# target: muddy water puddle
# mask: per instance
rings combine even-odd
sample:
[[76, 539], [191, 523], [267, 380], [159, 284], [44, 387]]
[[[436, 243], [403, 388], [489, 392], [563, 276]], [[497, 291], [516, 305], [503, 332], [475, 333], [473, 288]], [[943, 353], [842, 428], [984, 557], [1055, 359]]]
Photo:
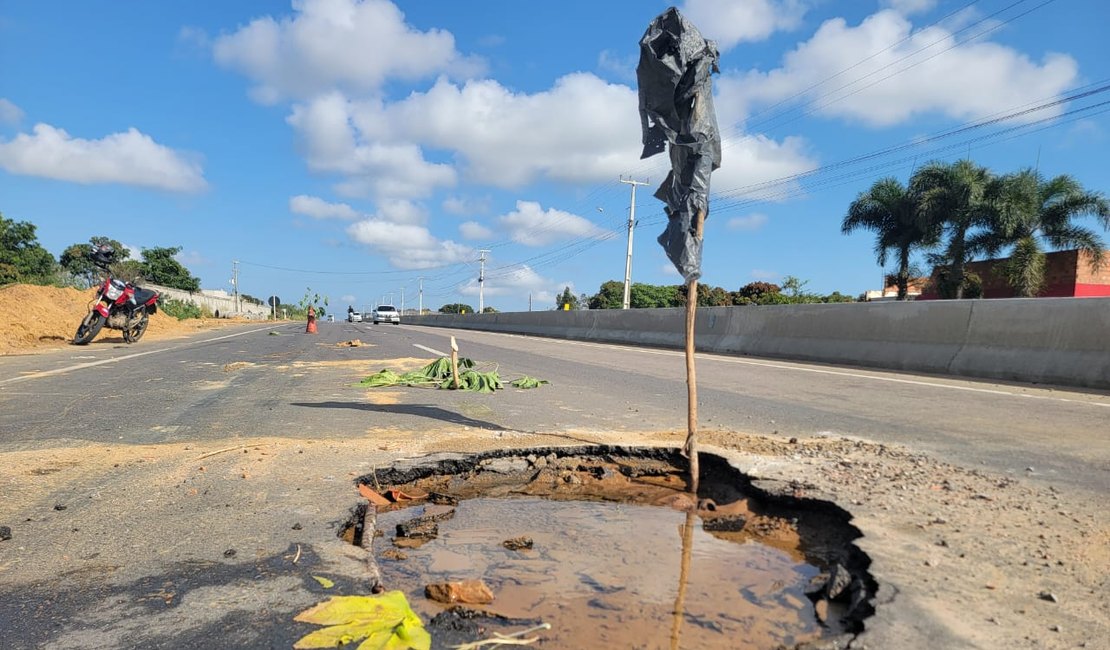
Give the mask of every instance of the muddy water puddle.
[[699, 495], [687, 494], [683, 460], [674, 450], [612, 447], [585, 447], [519, 451], [507, 450], [464, 457], [454, 455], [401, 463], [358, 480], [400, 500], [362, 513], [340, 536], [371, 551], [384, 589], [402, 589], [430, 627], [436, 647], [437, 623], [451, 607], [425, 596], [428, 584], [482, 581], [475, 593], [493, 594], [492, 602], [464, 597], [451, 615], [479, 616], [482, 630], [460, 640], [472, 641], [549, 622], [533, 647], [563, 648], [780, 648], [859, 631], [872, 610], [875, 585], [866, 570], [869, 560], [851, 542], [859, 536], [847, 512], [830, 503], [797, 497], [798, 488], [782, 484], [775, 492], [758, 487], [719, 456], [703, 455]]
[[[670, 648], [678, 589], [685, 588], [679, 648], [771, 648], [821, 637], [822, 629], [804, 589], [821, 570], [793, 553], [752, 540], [728, 541], [704, 530], [701, 519], [694, 517], [687, 574], [682, 573], [684, 512], [661, 506], [589, 501], [557, 501], [536, 497], [466, 499], [459, 503], [452, 518], [438, 523], [438, 537], [418, 547], [400, 549], [406, 559], [383, 559], [380, 564], [383, 583], [405, 590], [416, 608], [429, 619], [444, 608], [424, 598], [424, 584], [482, 578], [495, 594], [495, 602], [483, 608], [506, 617], [552, 623], [553, 628], [542, 635], [541, 648]], [[378, 528], [386, 532], [424, 512], [422, 506], [378, 515]], [[502, 542], [521, 536], [532, 540], [532, 549], [508, 550]]]

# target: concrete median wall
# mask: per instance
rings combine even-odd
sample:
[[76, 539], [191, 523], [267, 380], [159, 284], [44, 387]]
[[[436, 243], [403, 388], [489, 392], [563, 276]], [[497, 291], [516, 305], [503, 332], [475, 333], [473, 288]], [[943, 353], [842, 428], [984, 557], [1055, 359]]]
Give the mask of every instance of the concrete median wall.
[[143, 281], [140, 286], [147, 289], [155, 290], [166, 299], [178, 300], [191, 303], [214, 314], [218, 311], [223, 317], [238, 316], [254, 319], [267, 319], [270, 314], [270, 308], [240, 300], [242, 311], [237, 312], [234, 297], [215, 296], [198, 292], [190, 292], [178, 289], [166, 287]]
[[[1032, 299], [900, 302], [699, 308], [696, 339], [698, 351], [835, 363], [909, 371], [1106, 389], [1110, 387], [1110, 298], [1040, 298]], [[451, 328], [526, 334], [558, 338], [674, 348], [684, 346], [684, 309], [646, 309], [632, 310], [551, 311], [453, 315], [443, 314], [407, 317], [405, 323]]]

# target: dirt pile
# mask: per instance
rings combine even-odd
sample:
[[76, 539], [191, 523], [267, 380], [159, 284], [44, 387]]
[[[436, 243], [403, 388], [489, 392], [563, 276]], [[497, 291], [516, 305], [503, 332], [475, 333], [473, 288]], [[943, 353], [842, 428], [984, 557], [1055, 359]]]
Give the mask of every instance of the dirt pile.
[[[0, 302], [6, 306], [0, 313], [0, 354], [12, 354], [69, 344], [78, 326], [96, 295], [96, 289], [82, 290], [21, 284], [0, 288]], [[160, 312], [152, 316], [145, 338], [167, 338], [185, 335], [201, 329], [207, 329], [237, 321], [206, 319], [192, 319], [181, 321]], [[122, 338], [119, 331], [104, 329], [93, 342], [121, 342]]]

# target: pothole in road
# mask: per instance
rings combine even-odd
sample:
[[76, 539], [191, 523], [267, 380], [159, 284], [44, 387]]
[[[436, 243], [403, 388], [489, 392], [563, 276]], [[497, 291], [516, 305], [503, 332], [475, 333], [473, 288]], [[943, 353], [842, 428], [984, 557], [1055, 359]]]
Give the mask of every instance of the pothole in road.
[[432, 633], [435, 646], [447, 647], [549, 622], [536, 647], [567, 648], [605, 647], [774, 648], [829, 641], [860, 631], [871, 613], [876, 584], [867, 571], [869, 560], [852, 542], [861, 535], [846, 512], [832, 503], [796, 497], [791, 486], [756, 484], [718, 455], [701, 454], [701, 485], [697, 503], [685, 491], [685, 460], [670, 448], [577, 447], [502, 451], [471, 456], [441, 456], [396, 466], [361, 477], [358, 481], [401, 500], [387, 506], [359, 508], [341, 534], [348, 542], [370, 548], [385, 588], [403, 590]]

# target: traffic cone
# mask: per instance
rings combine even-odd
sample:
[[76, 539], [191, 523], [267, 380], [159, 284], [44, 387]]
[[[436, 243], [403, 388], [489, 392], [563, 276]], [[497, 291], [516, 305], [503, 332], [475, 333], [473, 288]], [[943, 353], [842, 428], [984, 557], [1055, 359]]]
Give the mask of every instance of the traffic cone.
[[316, 316], [314, 308], [310, 306], [308, 310], [306, 333], [313, 334], [317, 334]]

